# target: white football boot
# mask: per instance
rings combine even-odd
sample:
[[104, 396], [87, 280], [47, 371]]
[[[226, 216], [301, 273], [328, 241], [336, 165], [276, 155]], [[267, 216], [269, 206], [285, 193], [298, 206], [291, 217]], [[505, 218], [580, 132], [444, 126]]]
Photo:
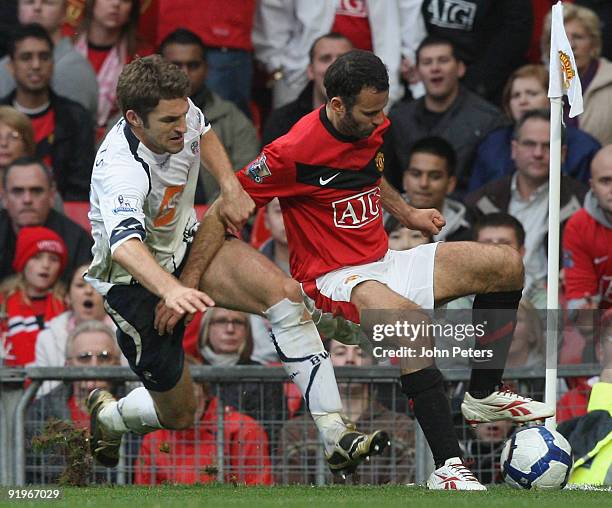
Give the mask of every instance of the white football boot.
[[512, 421], [520, 425], [531, 421], [541, 422], [555, 414], [555, 409], [550, 407], [546, 404], [518, 394], [508, 389], [495, 391], [490, 395], [482, 399], [474, 398], [466, 391], [461, 409], [466, 422], [472, 426], [479, 424], [503, 420]]
[[459, 457], [454, 457], [446, 460], [444, 465], [435, 470], [430, 476], [426, 484], [428, 489], [435, 490], [460, 490], [485, 491], [488, 489], [482, 485], [469, 469], [467, 468]]

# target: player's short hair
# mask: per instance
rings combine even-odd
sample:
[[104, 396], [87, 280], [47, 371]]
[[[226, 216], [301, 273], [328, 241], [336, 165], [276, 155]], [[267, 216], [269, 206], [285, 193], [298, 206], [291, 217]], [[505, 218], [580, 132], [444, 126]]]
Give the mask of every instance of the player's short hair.
[[206, 57], [208, 48], [207, 47], [199, 36], [190, 30], [183, 28], [178, 28], [164, 38], [159, 47], [158, 53], [162, 55], [166, 47], [171, 44], [188, 45], [194, 45], [200, 48], [202, 60], [206, 61]]
[[25, 156], [16, 159], [7, 166], [2, 176], [2, 180], [3, 188], [6, 189], [9, 175], [12, 170], [24, 166], [35, 165], [39, 166], [43, 174], [46, 178], [50, 188], [54, 188], [55, 182], [52, 170], [39, 158], [32, 156]]
[[[438, 136], [428, 136], [414, 143], [410, 151], [410, 157], [417, 153], [424, 153], [434, 155], [444, 159], [446, 162], [446, 167], [447, 175], [450, 177], [455, 175], [457, 160], [456, 152], [450, 143], [444, 139]], [[405, 168], [406, 171], [409, 168]]]
[[320, 36], [315, 39], [311, 46], [309, 50], [309, 62], [312, 64], [314, 60], [315, 48], [319, 41], [324, 39], [341, 40], [345, 40], [351, 44], [352, 47], [352, 42], [346, 36], [341, 34], [337, 32], [330, 32]]
[[501, 212], [496, 212], [485, 215], [479, 218], [474, 225], [472, 230], [473, 240], [477, 241], [479, 234], [484, 228], [491, 227], [504, 227], [512, 229], [514, 231], [519, 247], [523, 247], [525, 240], [525, 231], [523, 226], [520, 221], [513, 216], [509, 214]]
[[358, 94], [364, 89], [372, 88], [379, 92], [383, 92], [389, 90], [389, 81], [388, 72], [382, 60], [371, 52], [362, 50], [353, 50], [340, 56], [327, 70], [324, 79], [324, 85], [328, 99], [335, 97], [340, 97], [345, 106], [349, 111], [356, 104]]
[[128, 110], [134, 110], [147, 126], [148, 114], [156, 108], [160, 100], [168, 100], [187, 97], [190, 87], [190, 81], [186, 74], [177, 66], [165, 60], [159, 55], [151, 55], [146, 57], [138, 58], [125, 66], [120, 74], [117, 86], [117, 96], [120, 107], [124, 116]]
[[28, 38], [32, 38], [45, 41], [49, 46], [50, 51], [53, 51], [54, 44], [49, 34], [43, 26], [37, 23], [27, 23], [29, 24], [19, 25], [12, 31], [12, 35], [10, 38], [7, 51], [12, 61], [15, 58], [17, 44]]
[[427, 47], [436, 46], [448, 46], [451, 48], [451, 52], [454, 59], [460, 60], [454, 43], [449, 39], [439, 36], [429, 35], [422, 40], [417, 49], [415, 53], [416, 64], [418, 65], [420, 60], [420, 54], [422, 50]]

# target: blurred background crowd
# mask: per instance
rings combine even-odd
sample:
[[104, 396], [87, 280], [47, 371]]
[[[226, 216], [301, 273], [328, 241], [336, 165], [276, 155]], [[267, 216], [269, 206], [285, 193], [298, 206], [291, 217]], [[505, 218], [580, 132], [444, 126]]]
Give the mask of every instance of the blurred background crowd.
[[[526, 283], [507, 367], [532, 367], [544, 373], [548, 218], [549, 133], [548, 66], [551, 0], [4, 0], [0, 5], [0, 365], [9, 366], [121, 365], [123, 361], [100, 296], [81, 278], [90, 260], [92, 243], [87, 216], [90, 177], [97, 144], [120, 117], [114, 89], [123, 66], [135, 58], [157, 52], [184, 70], [191, 82], [190, 99], [205, 112], [237, 171], [257, 156], [262, 146], [285, 134], [304, 115], [326, 103], [323, 75], [337, 57], [353, 48], [373, 51], [385, 62], [390, 74], [390, 97], [387, 112], [392, 124], [384, 175], [413, 207], [440, 209], [448, 223], [439, 235], [429, 239], [385, 216], [390, 248], [404, 250], [426, 242], [467, 240], [510, 244], [524, 255]], [[590, 392], [612, 382], [612, 62], [612, 2], [601, 0], [564, 1], [564, 25], [575, 57], [584, 97], [584, 114], [570, 120], [565, 107], [562, 151], [560, 300], [563, 328], [558, 350], [560, 365], [596, 363], [602, 376], [559, 380], [558, 421], [587, 417]], [[215, 391], [205, 384], [193, 385], [201, 405], [196, 430], [150, 434], [138, 446], [134, 482], [203, 482], [201, 459], [210, 456], [219, 404], [224, 409], [227, 452], [241, 468], [240, 482], [266, 484], [275, 481], [272, 465], [281, 458], [287, 464], [282, 481], [313, 481], [298, 465], [307, 463], [318, 442], [314, 426], [305, 419], [299, 398], [289, 385], [236, 383]], [[265, 319], [217, 308], [191, 322], [183, 342], [193, 364], [212, 365], [273, 365], [278, 362]], [[363, 479], [370, 483], [411, 481], [414, 446], [409, 407], [367, 384], [345, 384], [347, 418], [392, 428], [397, 444], [388, 471]], [[87, 426], [83, 395], [101, 382], [63, 383], [44, 382], [31, 409], [37, 422], [53, 415]], [[259, 211], [242, 236], [288, 273], [289, 257], [280, 204], [275, 200]], [[498, 448], [512, 428], [489, 423], [464, 437], [467, 455], [496, 457]], [[374, 365], [376, 361], [365, 346], [362, 350], [334, 341], [340, 325], [323, 333], [335, 365]], [[202, 165], [196, 199], [199, 214], [219, 193], [213, 178]], [[449, 303], [449, 310], [471, 309], [471, 297]], [[161, 450], [169, 442], [183, 462]], [[482, 481], [497, 480], [490, 463], [487, 475]], [[449, 387], [460, 401], [462, 384]]]

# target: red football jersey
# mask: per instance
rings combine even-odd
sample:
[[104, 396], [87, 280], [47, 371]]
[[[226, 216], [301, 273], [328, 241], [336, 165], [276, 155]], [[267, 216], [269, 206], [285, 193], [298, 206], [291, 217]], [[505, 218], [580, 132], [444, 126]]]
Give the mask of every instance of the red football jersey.
[[305, 116], [285, 135], [265, 146], [260, 156], [238, 174], [240, 182], [259, 208], [278, 196], [281, 205], [288, 241], [292, 277], [301, 282], [313, 280], [326, 273], [345, 266], [365, 264], [382, 258], [388, 249], [388, 239], [383, 227], [379, 185], [385, 162], [383, 143], [390, 124], [387, 118], [368, 138], [360, 139], [346, 136], [338, 132], [328, 120], [324, 106]]
[[606, 227], [598, 222], [583, 208], [577, 212], [568, 220], [563, 233], [563, 266], [565, 274], [565, 295], [567, 299], [580, 299], [589, 296], [597, 296], [601, 298], [599, 308], [604, 309], [612, 308], [612, 229]]

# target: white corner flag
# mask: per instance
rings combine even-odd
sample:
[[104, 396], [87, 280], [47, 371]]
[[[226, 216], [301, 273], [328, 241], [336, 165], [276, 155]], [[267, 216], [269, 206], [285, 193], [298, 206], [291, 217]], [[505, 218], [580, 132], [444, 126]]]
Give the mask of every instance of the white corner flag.
[[[570, 117], [575, 117], [583, 112], [582, 90], [572, 50], [564, 29], [562, 1], [552, 7], [550, 61], [550, 75], [548, 95], [551, 104], [550, 115], [549, 203], [548, 218], [547, 302], [546, 364], [545, 401], [549, 407], [556, 408], [557, 394], [557, 378], [558, 346], [560, 334], [559, 297], [559, 289], [560, 197], [562, 139], [562, 96], [567, 94], [570, 105]], [[546, 420], [546, 427], [553, 430], [556, 424], [554, 416]]]
[[582, 113], [583, 109], [582, 89], [573, 53], [568, 39], [564, 29], [563, 12], [563, 6], [561, 1], [552, 7], [550, 58], [550, 74], [548, 96], [550, 98], [562, 97], [563, 95], [567, 95], [570, 103], [570, 110], [569, 117], [572, 118]]

